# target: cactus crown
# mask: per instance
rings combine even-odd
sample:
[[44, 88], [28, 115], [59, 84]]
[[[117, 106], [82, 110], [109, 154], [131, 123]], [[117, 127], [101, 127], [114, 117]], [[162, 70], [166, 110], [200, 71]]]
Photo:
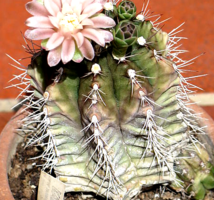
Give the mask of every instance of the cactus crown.
[[[27, 103], [24, 110], [28, 110], [29, 114], [23, 121], [22, 130], [30, 135], [28, 145], [38, 144], [47, 146], [41, 157], [47, 161], [43, 168], [53, 170], [55, 174], [66, 186], [66, 191], [93, 192], [110, 199], [131, 199], [139, 193], [142, 188], [159, 184], [166, 184], [174, 190], [193, 194], [196, 199], [202, 199], [208, 190], [214, 187], [213, 165], [210, 161], [210, 155], [200, 143], [198, 135], [204, 133], [204, 128], [199, 126], [197, 117], [190, 108], [185, 105], [189, 103], [188, 95], [196, 87], [190, 83], [182, 75], [181, 68], [190, 64], [195, 58], [188, 61], [179, 58], [179, 54], [185, 52], [176, 46], [183, 37], [175, 37], [176, 31], [180, 26], [168, 34], [159, 29], [159, 24], [148, 20], [151, 17], [161, 17], [149, 15], [147, 11], [148, 4], [144, 5], [141, 14], [136, 16], [136, 7], [132, 1], [126, 0], [116, 6], [117, 1], [83, 0], [79, 1], [71, 0], [62, 1], [58, 0], [53, 1], [47, 0], [42, 1], [36, 0], [26, 4], [26, 8], [33, 16], [25, 22], [30, 28], [24, 35], [29, 39], [42, 40], [42, 50], [38, 52], [33, 52], [31, 63], [22, 75], [18, 76], [23, 85], [29, 84], [21, 94], [27, 92]], [[30, 80], [25, 76], [30, 75]]]
[[129, 20], [134, 17], [135, 17], [136, 13], [136, 7], [134, 3], [130, 1], [123, 1], [119, 4], [118, 9], [118, 14], [120, 19], [125, 20], [125, 19]]

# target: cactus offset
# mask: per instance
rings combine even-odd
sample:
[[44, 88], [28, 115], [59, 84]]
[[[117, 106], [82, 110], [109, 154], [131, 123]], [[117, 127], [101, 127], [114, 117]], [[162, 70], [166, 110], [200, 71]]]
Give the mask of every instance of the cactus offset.
[[[25, 110], [29, 110], [29, 115], [24, 119], [22, 129], [30, 135], [28, 145], [37, 144], [48, 146], [40, 157], [47, 161], [43, 168], [53, 169], [55, 174], [66, 186], [66, 191], [93, 192], [110, 199], [132, 199], [144, 188], [159, 184], [166, 184], [174, 190], [190, 194], [197, 199], [203, 199], [207, 191], [214, 188], [214, 171], [210, 156], [201, 143], [198, 134], [204, 134], [205, 128], [198, 125], [197, 115], [185, 104], [189, 103], [188, 94], [196, 87], [190, 83], [181, 74], [180, 68], [191, 64], [192, 60], [184, 61], [178, 57], [184, 50], [178, 50], [177, 44], [183, 37], [173, 37], [180, 26], [168, 34], [162, 31], [158, 25], [147, 19], [160, 16], [149, 16], [147, 10], [148, 4], [144, 5], [141, 13], [137, 15], [135, 6], [133, 2], [124, 0], [116, 7], [116, 1], [95, 0], [89, 1], [83, 0], [75, 4], [74, 0], [62, 2], [58, 0], [53, 2], [47, 1], [34, 1], [27, 4], [26, 8], [35, 17], [27, 19], [27, 25], [32, 28], [26, 32], [25, 36], [30, 39], [43, 39], [42, 47], [46, 49], [34, 53], [30, 64], [24, 75], [28, 74], [31, 78], [28, 84], [32, 89], [24, 92], [29, 93]], [[36, 23], [39, 15], [43, 16], [40, 24]], [[56, 12], [60, 12], [62, 17], [56, 16]], [[20, 80], [25, 82], [25, 76]], [[50, 20], [46, 21], [48, 15]]]

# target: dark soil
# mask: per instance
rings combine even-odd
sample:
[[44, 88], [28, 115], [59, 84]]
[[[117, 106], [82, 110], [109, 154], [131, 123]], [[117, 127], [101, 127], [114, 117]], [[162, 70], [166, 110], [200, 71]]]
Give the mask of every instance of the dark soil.
[[[34, 147], [32, 146], [24, 149], [25, 143], [20, 143], [17, 148], [17, 152], [12, 160], [11, 165], [12, 168], [9, 175], [9, 182], [13, 196], [14, 196], [15, 200], [37, 200], [37, 193], [40, 173], [42, 168], [38, 166], [42, 164], [42, 161], [39, 159], [30, 159], [40, 155], [43, 150], [41, 147]], [[154, 188], [150, 191], [143, 192], [134, 199], [137, 200], [184, 200], [191, 199], [186, 196], [169, 190], [169, 189], [165, 188], [164, 192], [160, 192], [160, 187]], [[77, 193], [79, 194], [71, 193], [66, 193], [64, 199], [65, 200], [105, 200], [92, 194], [85, 194]], [[205, 199], [206, 200], [214, 200], [214, 196], [213, 193], [209, 193]], [[161, 190], [163, 191], [163, 186]]]

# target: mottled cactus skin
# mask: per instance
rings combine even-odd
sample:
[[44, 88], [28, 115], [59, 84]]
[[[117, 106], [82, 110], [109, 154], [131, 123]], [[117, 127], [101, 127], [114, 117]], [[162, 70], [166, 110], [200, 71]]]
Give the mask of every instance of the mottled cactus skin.
[[[178, 100], [180, 81], [179, 75], [173, 66], [174, 62], [167, 55], [167, 45], [169, 37], [165, 32], [155, 29], [150, 21], [142, 21], [136, 20], [136, 7], [132, 8], [129, 14], [120, 13], [127, 11], [119, 6], [119, 16], [118, 26], [112, 32], [118, 32], [119, 25], [125, 23], [132, 23], [137, 30], [134, 34], [135, 39], [131, 38], [127, 41], [119, 41], [114, 33], [115, 39], [108, 47], [100, 49], [93, 61], [84, 61], [77, 64], [72, 61], [65, 65], [61, 63], [53, 69], [47, 65], [47, 53], [43, 50], [33, 56], [32, 61], [28, 68], [28, 74], [31, 78], [31, 84], [34, 91], [35, 101], [43, 98], [44, 102], [40, 111], [45, 119], [46, 128], [44, 132], [48, 137], [53, 150], [51, 158], [47, 162], [47, 167], [53, 167], [55, 174], [66, 186], [66, 192], [93, 192], [110, 199], [120, 199], [129, 200], [136, 196], [144, 188], [159, 184], [167, 185], [176, 191], [188, 194], [199, 200], [204, 198], [208, 190], [214, 189], [214, 169], [210, 156], [204, 147], [193, 142], [192, 136], [200, 140], [187, 122], [180, 117], [180, 113], [187, 114], [188, 110], [183, 108]], [[40, 132], [42, 124], [38, 124], [33, 136], [45, 138]], [[95, 74], [90, 71], [95, 63], [101, 67], [101, 72]], [[136, 39], [142, 36], [146, 39], [146, 45], [140, 46]], [[193, 124], [197, 124], [194, 118], [190, 117]], [[127, 59], [123, 59], [125, 55], [130, 55]], [[160, 52], [157, 57], [156, 52]], [[115, 15], [111, 15], [116, 19]]]

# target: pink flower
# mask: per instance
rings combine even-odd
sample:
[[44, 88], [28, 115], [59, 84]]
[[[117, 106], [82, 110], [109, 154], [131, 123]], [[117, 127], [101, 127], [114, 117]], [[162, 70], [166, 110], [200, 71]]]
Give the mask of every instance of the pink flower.
[[111, 42], [113, 40], [113, 36], [111, 32], [103, 29], [115, 27], [115, 21], [100, 12], [102, 11], [106, 0], [33, 0], [26, 4], [26, 8], [29, 13], [34, 15], [26, 20], [26, 25], [31, 28], [25, 32], [25, 37], [32, 40], [42, 40], [42, 46], [45, 50], [49, 51], [48, 56], [48, 62], [49, 66], [56, 66], [61, 60], [65, 64], [72, 60], [76, 62], [81, 62], [84, 57], [89, 60], [94, 59], [94, 49], [91, 43], [92, 40], [101, 46], [105, 46], [105, 43]]

